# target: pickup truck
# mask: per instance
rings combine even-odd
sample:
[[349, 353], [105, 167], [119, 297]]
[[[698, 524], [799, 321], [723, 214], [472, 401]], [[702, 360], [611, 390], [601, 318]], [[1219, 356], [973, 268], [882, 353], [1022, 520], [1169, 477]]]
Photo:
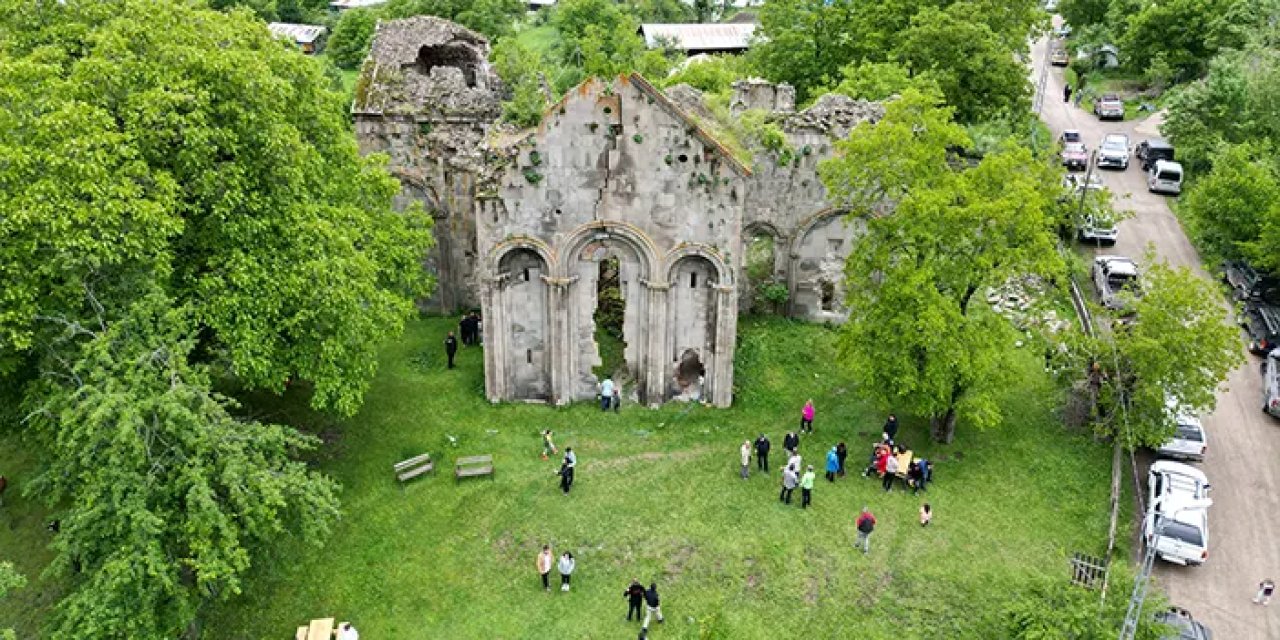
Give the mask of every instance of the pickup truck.
[[1127, 306], [1128, 302], [1124, 293], [1134, 296], [1140, 295], [1139, 286], [1139, 273], [1136, 263], [1129, 258], [1118, 256], [1097, 256], [1094, 261], [1092, 276], [1101, 303], [1109, 309], [1122, 310]]
[[1125, 115], [1125, 106], [1122, 100], [1116, 94], [1106, 93], [1094, 101], [1094, 113], [1100, 119], [1116, 119], [1123, 120]]

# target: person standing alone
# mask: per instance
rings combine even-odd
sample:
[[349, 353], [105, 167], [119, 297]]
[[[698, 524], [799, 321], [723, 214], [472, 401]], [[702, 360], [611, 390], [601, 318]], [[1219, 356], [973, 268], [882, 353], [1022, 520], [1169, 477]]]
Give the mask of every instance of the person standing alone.
[[808, 465], [806, 472], [803, 475], [800, 481], [800, 485], [802, 492], [802, 508], [807, 508], [811, 502], [811, 493], [815, 478], [815, 473], [812, 465]]
[[751, 444], [749, 440], [743, 443], [740, 449], [741, 473], [741, 478], [745, 480], [749, 478], [749, 467], [751, 452]]
[[640, 622], [642, 615], [641, 607], [644, 600], [645, 590], [643, 586], [637, 579], [633, 578], [629, 586], [624, 591], [624, 597], [628, 598], [629, 606], [626, 619], [630, 621], [634, 612], [636, 620]]
[[454, 360], [458, 347], [458, 342], [451, 330], [445, 339], [444, 344], [447, 357], [447, 369], [454, 369]]
[[815, 410], [812, 399], [808, 399], [802, 409], [802, 416], [800, 428], [800, 433], [812, 433], [814, 429], [812, 425], [815, 413]]
[[536, 566], [541, 578], [542, 583], [544, 590], [549, 592], [549, 574], [552, 568], [553, 562], [553, 554], [549, 545], [544, 545], [536, 560]]
[[768, 457], [771, 446], [770, 442], [766, 435], [762, 433], [755, 442], [758, 469], [768, 473]]
[[602, 411], [609, 411], [613, 400], [615, 384], [612, 380], [610, 376], [606, 376], [600, 384], [600, 405]]
[[864, 506], [863, 510], [856, 521], [857, 539], [855, 546], [861, 548], [865, 554], [869, 552], [869, 538], [873, 531], [876, 524], [876, 519], [873, 514], [869, 511], [869, 508]]

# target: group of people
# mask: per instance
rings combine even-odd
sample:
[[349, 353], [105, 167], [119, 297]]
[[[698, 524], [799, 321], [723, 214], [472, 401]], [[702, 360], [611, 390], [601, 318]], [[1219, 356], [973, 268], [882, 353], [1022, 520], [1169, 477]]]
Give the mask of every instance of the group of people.
[[[642, 629], [647, 632], [651, 619], [656, 618], [659, 623], [665, 622], [661, 607], [661, 599], [655, 582], [651, 582], [647, 589], [637, 579], [633, 578], [623, 593], [623, 597], [627, 599], [629, 606], [626, 617], [627, 621], [631, 621], [634, 613], [635, 620], [642, 621]], [[545, 544], [536, 559], [536, 566], [544, 590], [550, 592], [550, 574], [554, 567], [561, 576], [560, 591], [569, 592], [571, 588], [571, 580], [576, 567], [576, 560], [571, 552], [566, 551], [556, 561], [550, 545]], [[646, 607], [642, 618], [641, 608], [642, 603]]]
[[[570, 591], [571, 578], [576, 566], [576, 560], [571, 552], [565, 551], [554, 565], [561, 577], [561, 591], [566, 592]], [[549, 578], [553, 565], [554, 557], [550, 545], [544, 545], [536, 560], [536, 565], [545, 591], [550, 591], [550, 582]]]
[[[481, 344], [481, 331], [482, 323], [479, 314], [474, 311], [463, 316], [459, 323], [459, 331], [463, 346], [476, 346]], [[451, 369], [455, 368], [454, 361], [458, 347], [458, 339], [453, 331], [449, 331], [444, 341], [444, 346], [447, 358], [447, 367]]]

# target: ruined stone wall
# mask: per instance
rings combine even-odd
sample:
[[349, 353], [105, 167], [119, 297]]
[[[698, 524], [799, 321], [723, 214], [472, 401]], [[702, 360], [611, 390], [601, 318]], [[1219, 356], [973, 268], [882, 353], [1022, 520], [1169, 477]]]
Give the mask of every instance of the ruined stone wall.
[[[551, 109], [538, 131], [517, 143], [497, 186], [497, 198], [478, 220], [478, 245], [487, 265], [497, 264], [494, 254], [524, 245], [540, 246], [556, 275], [553, 314], [565, 317], [563, 369], [553, 376], [560, 401], [594, 398], [597, 379], [591, 370], [600, 364], [593, 320], [600, 262], [611, 257], [620, 260], [622, 293], [626, 303], [624, 326], [625, 354], [636, 400], [649, 404], [692, 393], [726, 406], [731, 398], [733, 336], [736, 325], [736, 290], [733, 283], [740, 256], [743, 202], [748, 172], [677, 107], [636, 75], [611, 82], [588, 81]], [[699, 381], [679, 376], [680, 358], [692, 350], [705, 370], [705, 389], [688, 389]], [[675, 285], [681, 275], [695, 278], [692, 294]], [[500, 288], [505, 277], [500, 272], [485, 275]], [[509, 384], [510, 375], [499, 375], [494, 385]]]

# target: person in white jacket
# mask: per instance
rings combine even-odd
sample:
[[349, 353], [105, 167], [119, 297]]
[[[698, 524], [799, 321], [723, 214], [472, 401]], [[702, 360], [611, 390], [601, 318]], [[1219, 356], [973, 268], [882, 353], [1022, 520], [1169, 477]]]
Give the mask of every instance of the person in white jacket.
[[571, 553], [566, 551], [560, 558], [558, 564], [558, 569], [561, 575], [561, 591], [566, 592], [570, 590], [570, 584], [571, 576], [575, 568], [576, 563]]
[[751, 457], [752, 446], [750, 440], [745, 440], [740, 449], [741, 467], [741, 476], [743, 480], [748, 479], [749, 475], [749, 468]]

